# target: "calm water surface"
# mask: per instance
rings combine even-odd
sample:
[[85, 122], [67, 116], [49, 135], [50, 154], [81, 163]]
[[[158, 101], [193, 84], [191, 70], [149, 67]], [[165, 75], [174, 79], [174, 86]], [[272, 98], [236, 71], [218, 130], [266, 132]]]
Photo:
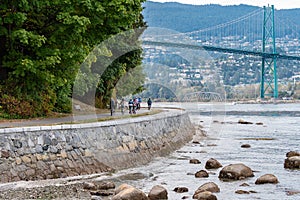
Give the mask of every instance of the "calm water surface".
[[[195, 124], [203, 126], [207, 133], [208, 137], [203, 140], [198, 144], [189, 143], [179, 150], [167, 157], [154, 159], [149, 165], [120, 172], [121, 173], [143, 173], [147, 178], [136, 180], [127, 180], [125, 182], [133, 185], [148, 193], [154, 185], [162, 185], [169, 190], [169, 199], [174, 200], [181, 199], [185, 196], [191, 199], [194, 192], [199, 186], [207, 182], [212, 181], [216, 183], [220, 188], [221, 192], [215, 195], [220, 199], [238, 200], [238, 199], [293, 200], [300, 200], [300, 194], [288, 195], [288, 191], [296, 191], [300, 192], [300, 170], [288, 170], [283, 167], [286, 152], [293, 150], [300, 151], [300, 114], [300, 104], [225, 104], [196, 104], [188, 103], [179, 105], [191, 112], [190, 117]], [[255, 171], [255, 177], [239, 181], [229, 182], [223, 182], [218, 179], [218, 174], [221, 169], [215, 170], [210, 170], [210, 178], [195, 178], [192, 174], [204, 168], [206, 161], [210, 158], [215, 158], [224, 166], [230, 164], [239, 163], [243, 163]], [[279, 184], [273, 185], [274, 184], [256, 185], [254, 184], [257, 178], [268, 173], [274, 174], [279, 179]], [[183, 186], [190, 190], [186, 193], [178, 194], [172, 191], [176, 187]], [[249, 194], [234, 194], [237, 189], [258, 192]], [[201, 161], [200, 165], [189, 164], [190, 158], [195, 158]], [[244, 125], [236, 123], [241, 119], [255, 123], [248, 125]], [[241, 144], [250, 144], [251, 148], [241, 148]], [[248, 183], [250, 186], [245, 187], [239, 186], [243, 183]], [[263, 123], [263, 125], [256, 125], [257, 121]], [[179, 106], [171, 103], [167, 106]], [[227, 111], [232, 114], [226, 115]]]

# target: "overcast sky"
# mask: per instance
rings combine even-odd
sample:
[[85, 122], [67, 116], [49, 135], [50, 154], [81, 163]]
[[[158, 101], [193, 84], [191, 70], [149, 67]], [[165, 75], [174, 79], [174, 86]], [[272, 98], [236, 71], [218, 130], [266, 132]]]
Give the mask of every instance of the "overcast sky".
[[177, 2], [187, 4], [201, 5], [208, 4], [213, 4], [230, 5], [234, 5], [245, 4], [257, 6], [261, 7], [269, 5], [274, 5], [275, 7], [275, 9], [283, 9], [300, 8], [300, 0], [150, 0], [148, 1], [163, 2]]

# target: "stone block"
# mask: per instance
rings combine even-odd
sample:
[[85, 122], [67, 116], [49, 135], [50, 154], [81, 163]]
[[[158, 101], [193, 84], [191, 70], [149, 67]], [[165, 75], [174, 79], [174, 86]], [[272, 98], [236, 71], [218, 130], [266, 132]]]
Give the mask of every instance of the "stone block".
[[17, 165], [20, 165], [22, 163], [22, 159], [18, 157], [15, 159]]
[[134, 151], [136, 148], [138, 146], [136, 141], [131, 141], [133, 142], [128, 143], [128, 146], [130, 151]]
[[57, 167], [57, 170], [61, 172], [65, 171], [63, 167]]
[[62, 161], [57, 159], [58, 160], [56, 160], [52, 163], [57, 167], [62, 167], [63, 165]]
[[9, 158], [10, 156], [10, 155], [9, 151], [2, 149], [0, 152], [0, 157], [3, 158]]
[[49, 157], [51, 161], [53, 161], [57, 160], [57, 156], [54, 154], [50, 154]]
[[46, 179], [53, 179], [55, 177], [51, 174], [47, 174], [46, 177]]
[[50, 159], [48, 155], [47, 154], [43, 154], [42, 156], [42, 160], [45, 161], [49, 161]]
[[41, 145], [36, 145], [35, 148], [35, 153], [43, 153], [44, 151]]
[[3, 183], [9, 182], [9, 177], [6, 175], [1, 175], [1, 179], [0, 177], [1, 183]]
[[35, 155], [33, 154], [28, 154], [27, 156], [31, 159], [31, 163], [33, 163], [35, 159], [35, 162], [37, 161]]
[[12, 168], [11, 167], [10, 172], [13, 177], [16, 177], [18, 175], [16, 170]]
[[22, 156], [21, 159], [23, 162], [27, 164], [27, 163], [31, 163], [31, 158], [28, 156]]
[[21, 179], [17, 176], [16, 176], [12, 178], [12, 181], [17, 182], [17, 181], [21, 181]]
[[25, 171], [26, 176], [31, 177], [29, 176], [34, 176], [35, 174], [35, 170], [33, 169], [27, 169], [29, 170]]
[[42, 147], [44, 144], [44, 138], [41, 134], [37, 139], [37, 144], [41, 145]]
[[69, 168], [68, 167], [68, 163], [67, 165], [66, 159], [62, 160], [61, 159], [62, 165], [62, 167], [65, 169]]
[[26, 180], [26, 176], [25, 172], [20, 172], [19, 171], [18, 176], [21, 180]]
[[48, 169], [48, 165], [46, 164], [44, 164], [46, 163], [42, 161], [38, 161], [37, 164], [37, 168], [40, 170], [44, 170]]
[[53, 153], [57, 153], [58, 151], [58, 149], [54, 146], [50, 146], [49, 149], [50, 152]]
[[143, 149], [148, 149], [147, 145], [146, 145], [145, 141], [141, 141], [140, 144], [140, 148]]
[[70, 153], [72, 157], [74, 160], [78, 160], [78, 157], [76, 153], [74, 152], [76, 151], [71, 151]]
[[73, 168], [75, 168], [75, 166], [72, 161], [73, 160], [67, 160], [66, 163], [67, 161], [67, 166], [72, 169]]
[[68, 156], [65, 150], [62, 150], [60, 154], [61, 157], [63, 158], [67, 158]]
[[71, 152], [71, 151], [67, 153], [67, 158], [71, 160], [73, 159]]
[[85, 151], [84, 149], [84, 156], [88, 157], [92, 157], [92, 152], [90, 150], [86, 149]]
[[50, 166], [50, 170], [51, 172], [55, 172], [56, 170], [56, 168], [54, 164], [51, 164]]
[[35, 156], [37, 160], [38, 161], [42, 160], [42, 154], [35, 154]]

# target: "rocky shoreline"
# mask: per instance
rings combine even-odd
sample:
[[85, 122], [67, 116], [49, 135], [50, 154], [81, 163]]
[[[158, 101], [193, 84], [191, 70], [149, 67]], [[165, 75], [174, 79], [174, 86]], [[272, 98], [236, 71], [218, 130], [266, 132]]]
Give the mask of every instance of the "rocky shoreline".
[[[143, 174], [128, 174], [115, 177], [108, 173], [85, 176], [72, 177], [63, 179], [57, 179], [38, 181], [27, 181], [3, 184], [0, 188], [0, 199], [20, 200], [23, 199], [51, 199], [58, 200], [62, 199], [66, 200], [70, 199], [87, 200], [150, 200], [168, 199], [168, 191], [161, 185], [155, 185], [150, 191], [145, 192], [125, 183], [127, 179], [140, 179], [145, 178]], [[202, 173], [206, 172], [204, 176], [199, 175], [199, 171], [195, 175], [196, 178], [208, 178], [210, 172], [206, 170], [215, 169], [223, 167], [219, 174], [220, 179], [229, 181], [242, 180], [254, 176], [254, 171], [242, 163], [228, 165], [224, 167], [216, 159], [210, 158], [205, 165], [206, 171], [201, 169]], [[216, 193], [220, 192], [219, 186], [215, 183], [208, 180], [207, 183], [203, 184], [194, 192], [193, 199], [210, 200], [217, 200]], [[300, 160], [299, 158], [300, 152], [288, 152], [287, 155], [284, 166], [291, 169], [299, 169]], [[277, 184], [279, 181], [275, 175], [271, 174], [266, 174], [256, 179], [255, 184]], [[172, 191], [179, 193], [184, 193], [190, 190], [186, 187], [177, 187]], [[249, 190], [236, 190], [236, 194], [245, 194], [256, 193], [256, 191]], [[201, 162], [194, 159], [190, 160], [190, 164], [199, 164]], [[291, 195], [299, 194], [300, 191], [286, 191]], [[240, 185], [245, 188], [250, 185], [244, 183]], [[188, 199], [188, 196], [183, 196], [182, 199]], [[290, 162], [291, 158], [294, 162]]]
[[[115, 175], [110, 173], [104, 173], [82, 176], [71, 177], [62, 179], [53, 179], [38, 181], [24, 181], [8, 183], [0, 185], [0, 199], [18, 200], [29, 199], [61, 200], [62, 199], [66, 200], [70, 199], [75, 200], [136, 200], [149, 200], [168, 199], [168, 193], [173, 192], [182, 193], [182, 199], [186, 199], [217, 200], [217, 194], [220, 190], [219, 186], [208, 178], [217, 175], [219, 179], [226, 182], [246, 179], [248, 177], [253, 177], [255, 172], [247, 166], [242, 163], [235, 163], [225, 166], [214, 158], [209, 158], [205, 164], [205, 169], [199, 171], [194, 174], [186, 174], [192, 175], [196, 178], [206, 178], [207, 182], [199, 186], [194, 192], [193, 197], [183, 194], [190, 189], [187, 187], [176, 187], [171, 191], [167, 191], [163, 185], [153, 185], [152, 189], [148, 191], [144, 191], [127, 184], [129, 180], [135, 180], [148, 178], [152, 176], [151, 174], [147, 175], [138, 173], [132, 174]], [[300, 169], [300, 152], [287, 152], [283, 167], [290, 169]], [[274, 175], [268, 173], [256, 178], [255, 184], [276, 184], [281, 181]], [[192, 143], [197, 144], [206, 136], [205, 132], [198, 125]], [[246, 188], [250, 186], [246, 183], [239, 185], [244, 188], [234, 191], [238, 194], [246, 194], [255, 193], [257, 192]], [[188, 164], [200, 164], [201, 160], [191, 159]], [[300, 191], [287, 191], [287, 195], [298, 195]], [[210, 170], [222, 168], [219, 174], [212, 174]], [[240, 148], [251, 148], [251, 146], [243, 145]]]

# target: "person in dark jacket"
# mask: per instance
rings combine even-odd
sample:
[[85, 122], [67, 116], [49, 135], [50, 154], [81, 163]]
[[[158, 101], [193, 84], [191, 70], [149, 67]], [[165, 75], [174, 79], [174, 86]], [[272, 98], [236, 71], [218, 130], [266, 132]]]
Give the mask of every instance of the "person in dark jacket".
[[128, 103], [129, 113], [130, 114], [132, 114], [133, 110], [133, 105], [134, 103], [132, 99], [130, 99]]
[[113, 98], [111, 98], [110, 103], [111, 116], [112, 116], [115, 108], [115, 102]]
[[152, 101], [150, 97], [147, 102], [148, 106], [148, 110], [150, 110], [152, 105]]

